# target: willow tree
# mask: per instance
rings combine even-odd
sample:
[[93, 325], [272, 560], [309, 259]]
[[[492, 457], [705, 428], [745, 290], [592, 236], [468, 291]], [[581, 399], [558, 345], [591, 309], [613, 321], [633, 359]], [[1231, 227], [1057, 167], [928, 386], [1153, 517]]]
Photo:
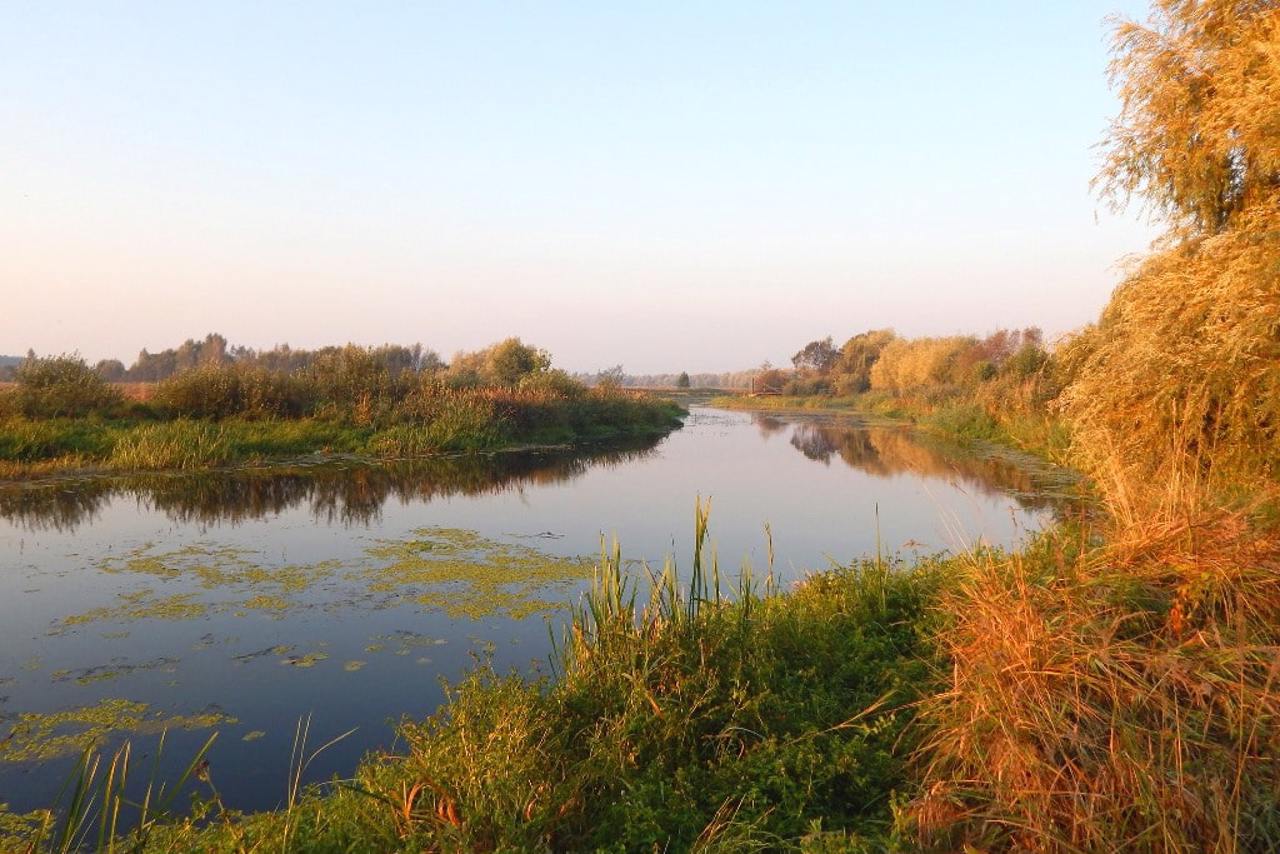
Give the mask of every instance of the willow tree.
[[1136, 267], [1116, 292], [1097, 323], [1065, 348], [1064, 361], [1074, 378], [1063, 401], [1078, 425], [1079, 450], [1102, 471], [1117, 475], [1112, 484], [1187, 484], [1185, 478], [1258, 476], [1274, 480], [1280, 460], [1280, 165], [1280, 0], [1158, 0], [1148, 22], [1122, 21], [1116, 25], [1111, 75], [1123, 106], [1105, 142], [1106, 157], [1098, 181], [1104, 197], [1120, 208], [1140, 198], [1150, 213], [1168, 226], [1153, 254]]

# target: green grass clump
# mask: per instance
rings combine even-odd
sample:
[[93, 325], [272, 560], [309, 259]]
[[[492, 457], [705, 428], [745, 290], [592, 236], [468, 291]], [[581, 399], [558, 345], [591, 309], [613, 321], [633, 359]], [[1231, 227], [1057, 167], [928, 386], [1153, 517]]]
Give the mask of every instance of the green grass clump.
[[219, 424], [183, 420], [169, 422], [139, 425], [123, 433], [113, 447], [108, 462], [112, 468], [127, 470], [149, 470], [170, 469], [187, 470], [222, 465], [232, 460], [232, 451], [224, 430]]
[[108, 454], [113, 444], [108, 425], [94, 419], [31, 419], [15, 416], [0, 421], [0, 460], [26, 463], [61, 457], [93, 459]]

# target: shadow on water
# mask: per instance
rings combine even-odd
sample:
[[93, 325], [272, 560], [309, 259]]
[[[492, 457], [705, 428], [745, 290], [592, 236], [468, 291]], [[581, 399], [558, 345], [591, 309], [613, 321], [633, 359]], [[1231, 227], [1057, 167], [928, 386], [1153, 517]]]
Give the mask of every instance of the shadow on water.
[[102, 508], [119, 497], [135, 497], [141, 511], [157, 511], [180, 523], [233, 523], [270, 517], [306, 504], [318, 522], [366, 526], [376, 524], [387, 501], [424, 501], [456, 495], [480, 496], [570, 481], [593, 468], [614, 466], [639, 461], [652, 454], [660, 439], [648, 438], [585, 448], [474, 454], [380, 463], [357, 462], [295, 463], [194, 474], [154, 473], [0, 485], [0, 518], [30, 530], [74, 531], [80, 525], [91, 524]]

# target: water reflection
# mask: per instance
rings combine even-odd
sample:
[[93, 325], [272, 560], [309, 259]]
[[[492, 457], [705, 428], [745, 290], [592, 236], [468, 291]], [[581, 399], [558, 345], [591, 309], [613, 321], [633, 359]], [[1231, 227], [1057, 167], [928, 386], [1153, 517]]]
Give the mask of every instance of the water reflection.
[[769, 437], [791, 426], [790, 444], [808, 459], [830, 465], [833, 459], [874, 476], [887, 477], [908, 474], [944, 479], [986, 496], [1009, 494], [1025, 510], [1041, 510], [1061, 507], [1068, 499], [1062, 490], [1074, 480], [1068, 473], [1042, 465], [1025, 455], [991, 449], [983, 452], [963, 448], [904, 426], [871, 425], [845, 419], [820, 419], [786, 422], [766, 414], [757, 414], [753, 421], [763, 436]]
[[403, 503], [456, 495], [479, 496], [569, 481], [596, 467], [611, 467], [638, 461], [653, 453], [659, 439], [641, 439], [581, 450], [554, 450], [431, 458], [383, 464], [354, 463], [299, 464], [195, 474], [146, 474], [0, 486], [0, 517], [30, 530], [72, 531], [94, 521], [101, 509], [120, 496], [136, 498], [140, 510], [162, 512], [175, 522], [208, 524], [222, 522], [235, 523], [277, 515], [306, 504], [316, 520], [330, 524], [369, 525], [378, 522], [383, 507], [391, 498]]

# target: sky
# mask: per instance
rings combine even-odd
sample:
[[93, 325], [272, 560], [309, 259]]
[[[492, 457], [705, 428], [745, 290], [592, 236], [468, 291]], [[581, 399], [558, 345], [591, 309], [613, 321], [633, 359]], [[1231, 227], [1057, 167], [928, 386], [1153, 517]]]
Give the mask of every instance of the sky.
[[1120, 262], [1145, 250], [1156, 232], [1135, 210], [1118, 216], [1090, 192], [1100, 141], [1118, 106], [1106, 82], [1109, 14], [1145, 17], [1146, 4], [1135, 0], [844, 2], [317, 2], [119, 3], [0, 0], [0, 354], [67, 352], [126, 360], [214, 331], [244, 345], [418, 342], [447, 355], [514, 335], [551, 351], [558, 366], [589, 371], [620, 363], [632, 373], [733, 370], [785, 360], [807, 340], [889, 326], [906, 335], [973, 333], [1035, 324], [1056, 335], [1093, 320], [1121, 276]]

